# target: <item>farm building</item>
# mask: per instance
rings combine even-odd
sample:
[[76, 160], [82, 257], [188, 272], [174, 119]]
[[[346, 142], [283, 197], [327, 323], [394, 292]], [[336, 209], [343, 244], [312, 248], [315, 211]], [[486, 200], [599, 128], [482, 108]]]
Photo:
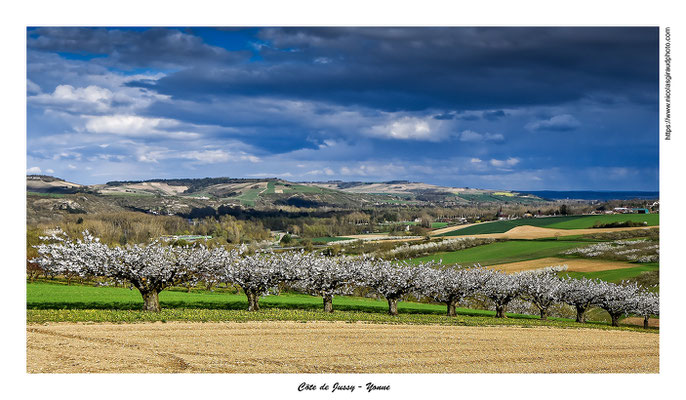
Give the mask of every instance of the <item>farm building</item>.
[[633, 208], [631, 209], [633, 213], [642, 214], [650, 214], [650, 211], [646, 208]]

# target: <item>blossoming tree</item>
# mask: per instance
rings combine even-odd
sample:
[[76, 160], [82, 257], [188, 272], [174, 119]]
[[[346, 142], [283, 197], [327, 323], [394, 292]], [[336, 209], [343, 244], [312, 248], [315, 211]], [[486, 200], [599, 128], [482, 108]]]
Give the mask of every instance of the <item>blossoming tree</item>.
[[35, 260], [45, 269], [51, 270], [56, 274], [72, 272], [82, 276], [102, 277], [106, 282], [127, 283], [139, 290], [144, 302], [143, 309], [147, 311], [160, 312], [159, 293], [166, 288], [183, 283], [196, 278], [197, 272], [202, 265], [210, 261], [212, 253], [202, 245], [177, 247], [166, 245], [158, 241], [145, 245], [132, 245], [110, 248], [85, 231], [82, 239], [76, 239], [52, 237], [52, 242], [36, 246], [41, 258]]
[[540, 270], [524, 271], [519, 274], [521, 289], [520, 297], [524, 300], [529, 301], [537, 307], [540, 313], [540, 318], [543, 320], [547, 319], [548, 309], [555, 303], [559, 301], [562, 287], [562, 281], [556, 273], [566, 270], [567, 266], [557, 266], [555, 267], [550, 267]]
[[597, 280], [592, 280], [584, 277], [577, 279], [568, 277], [563, 279], [560, 289], [560, 301], [575, 307], [576, 311], [576, 322], [581, 323], [585, 323], [585, 313], [593, 304], [597, 303], [602, 292], [601, 287]]
[[316, 256], [311, 254], [305, 257], [300, 264], [297, 280], [294, 286], [299, 289], [314, 295], [322, 296], [324, 312], [333, 312], [333, 295], [348, 294], [353, 290], [357, 278], [361, 276], [363, 268], [367, 265], [368, 261], [365, 257], [351, 257], [347, 256], [329, 257]]
[[612, 326], [619, 326], [619, 318], [623, 315], [628, 313], [635, 309], [641, 292], [640, 287], [635, 283], [626, 283], [618, 284], [602, 281], [597, 281], [598, 285], [599, 295], [596, 300], [595, 305], [605, 310], [610, 314]]
[[404, 262], [394, 262], [377, 259], [371, 259], [362, 270], [360, 282], [362, 285], [373, 289], [386, 298], [389, 306], [389, 314], [394, 315], [398, 314], [397, 303], [403, 296], [420, 291], [420, 277], [425, 268], [430, 268], [436, 264], [432, 262], [415, 265]]
[[491, 276], [488, 270], [477, 265], [473, 268], [445, 267], [439, 269], [431, 268], [425, 268], [420, 279], [420, 292], [425, 296], [438, 302], [445, 303], [447, 307], [447, 316], [456, 316], [456, 304], [464, 298], [473, 294], [480, 289]]
[[655, 292], [643, 291], [638, 296], [631, 311], [633, 313], [643, 317], [644, 319], [644, 323], [643, 327], [648, 330], [649, 326], [649, 318], [654, 315], [659, 315], [659, 294]]
[[521, 294], [522, 288], [521, 279], [519, 274], [509, 274], [499, 271], [489, 270], [490, 276], [489, 278], [480, 289], [479, 292], [487, 297], [494, 303], [496, 311], [496, 318], [506, 318], [505, 312], [509, 303]]

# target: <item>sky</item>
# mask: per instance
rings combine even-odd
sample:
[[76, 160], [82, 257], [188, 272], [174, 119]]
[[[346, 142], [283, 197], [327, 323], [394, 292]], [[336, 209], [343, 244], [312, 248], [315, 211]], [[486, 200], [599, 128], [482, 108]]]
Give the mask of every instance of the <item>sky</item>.
[[33, 28], [27, 28], [27, 173], [52, 175], [85, 185], [117, 180], [219, 177], [263, 178], [276, 177], [292, 181], [375, 181], [406, 180], [456, 187], [521, 190], [658, 190], [659, 141], [659, 29], [648, 27], [603, 27], [500, 28], [440, 27], [178, 28]]

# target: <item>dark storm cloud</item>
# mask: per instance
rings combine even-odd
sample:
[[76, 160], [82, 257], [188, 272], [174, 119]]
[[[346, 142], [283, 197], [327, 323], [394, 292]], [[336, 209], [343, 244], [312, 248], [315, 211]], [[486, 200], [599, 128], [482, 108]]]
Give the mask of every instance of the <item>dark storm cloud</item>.
[[29, 28], [27, 35], [27, 169], [47, 171], [83, 183], [101, 183], [104, 175], [113, 180], [175, 176], [180, 170], [189, 176], [280, 176], [296, 180], [382, 180], [405, 179], [456, 186], [503, 188], [656, 189], [658, 156], [658, 29], [649, 28], [177, 28]]
[[154, 28], [143, 30], [92, 28], [37, 28], [28, 31], [27, 45], [29, 49], [51, 52], [68, 53], [88, 58], [93, 58], [105, 64], [113, 64], [121, 68], [151, 67], [164, 68], [181, 68], [187, 65], [199, 63], [231, 63], [247, 60], [253, 54], [243, 51], [230, 52], [220, 47], [207, 45], [200, 37], [176, 29]]
[[455, 117], [456, 116], [452, 113], [441, 113], [443, 114], [435, 115], [433, 118], [437, 120], [453, 120]]
[[484, 112], [483, 117], [488, 120], [490, 121], [494, 121], [499, 119], [500, 118], [505, 117], [505, 112], [501, 110], [496, 110], [498, 111], [490, 111]]
[[557, 115], [547, 119], [535, 121], [527, 124], [527, 128], [533, 131], [541, 131], [564, 132], [575, 130], [581, 126], [580, 122], [572, 116], [568, 114], [561, 115]]
[[655, 52], [658, 37], [656, 28], [339, 28], [275, 28], [261, 30], [259, 38], [266, 43], [259, 51], [262, 61], [219, 68], [201, 66], [184, 70], [157, 81], [155, 91], [175, 96], [189, 96], [234, 94], [279, 96], [370, 107], [391, 111], [436, 108], [478, 109], [566, 103], [597, 94], [610, 94], [638, 100], [649, 98], [657, 88], [658, 63]]

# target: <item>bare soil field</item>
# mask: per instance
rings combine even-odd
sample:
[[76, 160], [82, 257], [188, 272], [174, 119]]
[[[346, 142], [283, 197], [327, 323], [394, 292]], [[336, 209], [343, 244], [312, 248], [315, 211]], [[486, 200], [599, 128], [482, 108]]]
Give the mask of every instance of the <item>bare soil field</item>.
[[[506, 232], [502, 233], [482, 234], [459, 236], [460, 237], [515, 239], [532, 239], [551, 238], [558, 236], [581, 235], [599, 233], [624, 231], [642, 229], [659, 228], [659, 226], [652, 226], [648, 228], [642, 227], [599, 228], [579, 229], [563, 229], [543, 228], [526, 225], [513, 228]], [[431, 231], [429, 235], [434, 236], [441, 234], [465, 228], [477, 224], [466, 224], [462, 225], [443, 228]], [[384, 234], [361, 234], [359, 235], [346, 235], [346, 237], [360, 239], [382, 239], [389, 236]], [[388, 240], [393, 242], [421, 240], [422, 238], [417, 239], [400, 239]], [[450, 239], [450, 237], [443, 239]]]
[[170, 185], [166, 183], [162, 182], [142, 182], [142, 183], [126, 185], [124, 188], [128, 188], [138, 190], [145, 190], [154, 192], [159, 191], [167, 195], [178, 195], [188, 189], [188, 186], [182, 186]]
[[659, 373], [659, 335], [650, 333], [588, 329], [441, 326], [433, 325], [392, 325], [334, 322], [179, 323], [89, 324], [58, 323], [42, 325], [27, 325], [27, 372], [33, 373], [366, 373]]
[[559, 236], [579, 235], [610, 232], [627, 231], [631, 230], [644, 229], [659, 228], [659, 226], [652, 226], [648, 228], [644, 227], [631, 227], [609, 228], [568, 229], [558, 229], [537, 227], [528, 225], [524, 225], [513, 228], [506, 232], [502, 233], [484, 234], [470, 235], [467, 237], [488, 238], [521, 239], [532, 239], [549, 238]]
[[475, 225], [477, 225], [477, 223], [470, 223], [468, 224], [464, 224], [455, 226], [451, 226], [443, 228], [433, 230], [429, 233], [431, 236], [435, 236], [440, 235], [444, 233], [450, 232], [461, 229], [469, 227]]
[[587, 272], [602, 271], [626, 268], [633, 268], [637, 265], [626, 262], [589, 259], [568, 259], [552, 257], [538, 259], [511, 263], [495, 265], [488, 265], [488, 267], [501, 270], [508, 273], [529, 270], [544, 268], [550, 266], [567, 265], [570, 272]]

